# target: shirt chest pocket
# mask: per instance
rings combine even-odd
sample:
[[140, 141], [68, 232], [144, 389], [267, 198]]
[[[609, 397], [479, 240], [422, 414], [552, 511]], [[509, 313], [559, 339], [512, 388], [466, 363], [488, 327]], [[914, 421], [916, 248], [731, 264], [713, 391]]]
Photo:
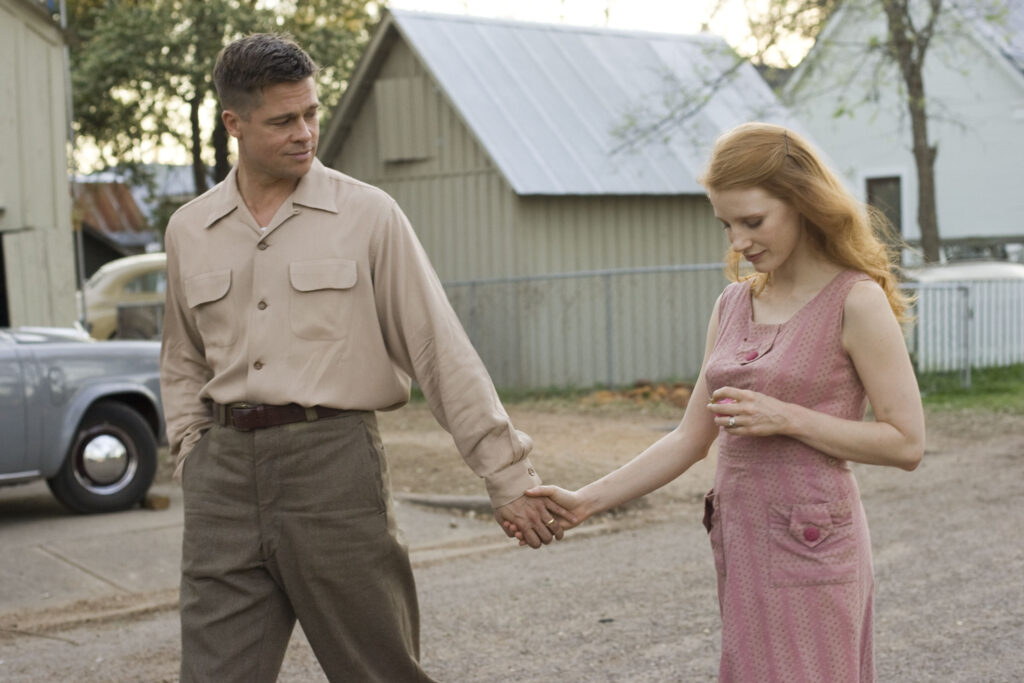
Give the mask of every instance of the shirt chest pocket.
[[232, 274], [230, 268], [196, 275], [187, 278], [184, 282], [185, 297], [205, 346], [210, 347], [230, 346], [238, 336], [237, 311], [232, 310], [228, 295], [232, 282]]
[[289, 265], [290, 295], [290, 323], [292, 331], [298, 337], [311, 340], [343, 340], [347, 335], [353, 321], [354, 295], [353, 288], [357, 281], [357, 265], [355, 261], [343, 259], [322, 259], [309, 261], [294, 262]]

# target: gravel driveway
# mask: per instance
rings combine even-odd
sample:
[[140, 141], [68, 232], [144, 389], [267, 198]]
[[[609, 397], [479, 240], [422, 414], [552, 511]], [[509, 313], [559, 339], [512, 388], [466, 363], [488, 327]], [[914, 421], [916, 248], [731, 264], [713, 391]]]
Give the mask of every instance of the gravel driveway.
[[[441, 682], [565, 681], [715, 681], [719, 628], [712, 561], [700, 518], [700, 496], [710, 481], [713, 462], [705, 464], [639, 505], [593, 521], [561, 543], [537, 552], [503, 545], [454, 558], [421, 560], [416, 567], [422, 611], [422, 657], [425, 669]], [[1020, 417], [930, 414], [927, 457], [916, 472], [866, 467], [857, 469], [872, 532], [877, 584], [876, 656], [880, 681], [1013, 682], [1024, 680], [1024, 422]], [[176, 680], [178, 641], [176, 613], [165, 609], [126, 620], [106, 621], [31, 634], [0, 632], [0, 681], [154, 682]], [[573, 485], [620, 462], [657, 436], [668, 425], [664, 415], [583, 415], [513, 408], [513, 418], [539, 442], [535, 463], [548, 480]], [[463, 468], [420, 405], [382, 419], [382, 430], [393, 455], [396, 490], [432, 480], [409, 463], [434, 471], [456, 492], [479, 485], [448, 467]], [[302, 635], [296, 633], [280, 680], [324, 681]]]

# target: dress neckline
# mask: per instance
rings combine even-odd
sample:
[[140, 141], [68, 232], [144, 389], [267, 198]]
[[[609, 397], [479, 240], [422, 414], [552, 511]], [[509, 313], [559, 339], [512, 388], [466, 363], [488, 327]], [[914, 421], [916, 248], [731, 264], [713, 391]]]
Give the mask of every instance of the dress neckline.
[[753, 292], [748, 282], [747, 293], [745, 298], [748, 308], [747, 317], [751, 325], [767, 328], [781, 328], [797, 318], [823, 295], [845, 276], [856, 271], [847, 270], [843, 269], [838, 273], [809, 300], [806, 302], [785, 321], [778, 323], [765, 323], [754, 320], [753, 297]]

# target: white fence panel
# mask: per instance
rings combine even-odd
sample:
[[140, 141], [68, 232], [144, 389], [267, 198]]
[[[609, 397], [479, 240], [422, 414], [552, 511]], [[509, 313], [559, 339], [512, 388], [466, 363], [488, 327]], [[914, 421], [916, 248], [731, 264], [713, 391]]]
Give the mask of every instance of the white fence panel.
[[915, 308], [916, 319], [908, 336], [908, 343], [919, 371], [968, 371], [972, 367], [1000, 367], [1024, 362], [1024, 281], [1012, 280], [970, 281], [913, 284], [906, 286], [916, 291], [917, 301]]

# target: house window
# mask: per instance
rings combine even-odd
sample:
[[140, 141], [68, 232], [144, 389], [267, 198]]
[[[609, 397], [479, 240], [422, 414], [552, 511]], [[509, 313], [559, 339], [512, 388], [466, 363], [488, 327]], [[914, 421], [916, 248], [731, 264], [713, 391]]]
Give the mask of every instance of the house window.
[[431, 130], [431, 120], [428, 109], [428, 81], [421, 77], [408, 78], [394, 78], [378, 80], [374, 86], [374, 97], [377, 115], [378, 131], [378, 140], [381, 158], [384, 162], [402, 162], [423, 160], [431, 157], [431, 146], [436, 137]]
[[886, 241], [891, 243], [896, 238], [901, 239], [903, 234], [901, 204], [901, 180], [899, 176], [887, 177], [867, 178], [867, 200], [869, 204], [883, 213], [893, 226], [895, 234], [887, 237]]

